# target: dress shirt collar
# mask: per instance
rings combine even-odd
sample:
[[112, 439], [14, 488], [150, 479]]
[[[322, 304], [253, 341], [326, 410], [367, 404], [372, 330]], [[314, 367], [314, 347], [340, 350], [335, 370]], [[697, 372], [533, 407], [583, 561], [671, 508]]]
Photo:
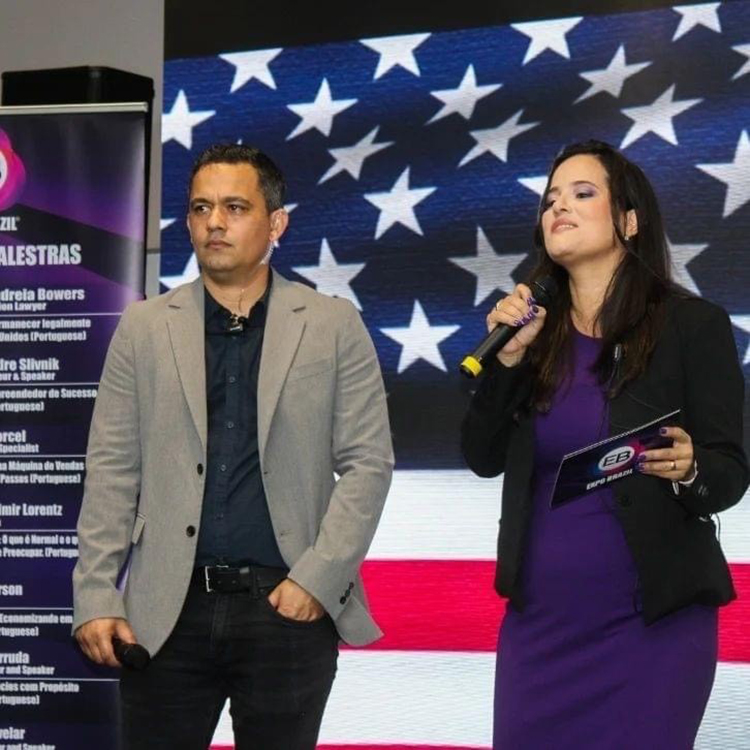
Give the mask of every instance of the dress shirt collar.
[[[207, 333], [228, 333], [229, 322], [232, 317], [232, 313], [222, 305], [205, 289], [205, 327]], [[244, 328], [264, 327], [273, 280], [273, 274], [269, 273], [267, 286], [263, 295], [251, 308]]]

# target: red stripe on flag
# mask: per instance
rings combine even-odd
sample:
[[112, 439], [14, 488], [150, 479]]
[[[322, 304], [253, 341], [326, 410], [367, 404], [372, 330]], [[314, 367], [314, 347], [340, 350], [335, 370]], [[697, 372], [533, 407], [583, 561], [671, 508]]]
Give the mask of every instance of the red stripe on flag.
[[[496, 595], [493, 588], [494, 561], [365, 561], [363, 575], [374, 616], [386, 635], [370, 648], [385, 650], [421, 650], [486, 652], [495, 650], [499, 622], [505, 609], [505, 602]], [[728, 606], [720, 609], [719, 657], [721, 661], [750, 662], [750, 564], [735, 564], [730, 566], [739, 598]]]
[[729, 605], [720, 609], [719, 626], [719, 657], [720, 661], [737, 662], [750, 662], [750, 564], [729, 564], [738, 598]]
[[439, 561], [412, 560], [408, 561], [365, 561], [362, 572], [374, 617], [386, 635], [372, 646], [377, 649], [458, 651], [490, 651], [495, 649], [499, 621], [505, 609], [505, 602], [494, 593], [493, 584], [495, 564], [491, 561]]

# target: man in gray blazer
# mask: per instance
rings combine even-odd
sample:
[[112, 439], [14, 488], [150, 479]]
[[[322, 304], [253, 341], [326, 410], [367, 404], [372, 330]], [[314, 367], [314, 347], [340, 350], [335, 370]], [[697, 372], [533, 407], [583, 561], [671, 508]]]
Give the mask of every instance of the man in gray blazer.
[[[153, 657], [146, 670], [123, 669], [120, 686], [125, 747], [206, 749], [228, 698], [238, 748], [314, 748], [325, 704], [335, 674], [338, 639], [364, 646], [381, 635], [369, 612], [358, 572], [378, 523], [391, 478], [393, 459], [384, 389], [374, 347], [355, 308], [348, 301], [327, 297], [270, 270], [269, 255], [287, 226], [282, 175], [270, 159], [254, 148], [232, 145], [211, 147], [197, 160], [190, 178], [188, 225], [202, 278], [150, 300], [133, 304], [124, 313], [109, 348], [91, 426], [84, 498], [78, 527], [80, 556], [74, 572], [74, 633], [85, 654], [95, 662], [118, 667], [112, 640], [143, 645]], [[124, 586], [119, 580], [128, 559], [130, 563]]]

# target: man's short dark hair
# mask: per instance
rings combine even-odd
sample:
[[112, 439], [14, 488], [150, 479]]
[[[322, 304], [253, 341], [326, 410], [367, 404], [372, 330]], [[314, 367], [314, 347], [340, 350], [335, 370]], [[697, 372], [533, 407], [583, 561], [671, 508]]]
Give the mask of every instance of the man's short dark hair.
[[250, 146], [238, 144], [214, 144], [205, 149], [198, 157], [194, 163], [190, 175], [188, 189], [189, 195], [192, 188], [194, 177], [201, 168], [211, 164], [248, 164], [255, 168], [258, 174], [260, 189], [264, 197], [267, 210], [270, 213], [283, 207], [286, 187], [282, 173], [270, 157], [258, 149]]

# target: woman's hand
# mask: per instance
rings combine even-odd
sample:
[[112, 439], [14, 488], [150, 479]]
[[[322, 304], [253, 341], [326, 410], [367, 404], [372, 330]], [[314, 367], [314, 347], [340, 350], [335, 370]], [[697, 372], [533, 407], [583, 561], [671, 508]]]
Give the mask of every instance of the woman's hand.
[[512, 293], [498, 302], [488, 315], [486, 321], [489, 332], [501, 324], [519, 328], [518, 332], [500, 351], [497, 356], [499, 361], [506, 367], [512, 367], [520, 363], [524, 356], [527, 348], [533, 341], [542, 329], [546, 315], [546, 310], [542, 307], [537, 305], [528, 286], [519, 283]]
[[638, 458], [637, 468], [640, 472], [676, 482], [690, 480], [695, 476], [695, 463], [693, 445], [690, 436], [682, 429], [678, 427], [663, 427], [659, 430], [662, 435], [673, 439], [672, 447], [644, 451]]

